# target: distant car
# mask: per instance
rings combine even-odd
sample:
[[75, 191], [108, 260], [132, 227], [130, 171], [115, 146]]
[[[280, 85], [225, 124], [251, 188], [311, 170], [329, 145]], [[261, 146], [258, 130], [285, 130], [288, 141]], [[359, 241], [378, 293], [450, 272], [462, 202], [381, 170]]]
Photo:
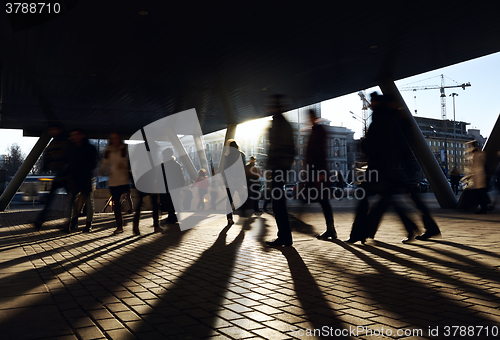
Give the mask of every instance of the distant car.
[[344, 196], [350, 197], [354, 195], [355, 189], [356, 191], [357, 185], [353, 182], [349, 182], [351, 183], [347, 183], [344, 189]]
[[417, 184], [418, 188], [418, 192], [423, 193], [425, 193], [429, 191], [430, 186], [427, 180], [425, 178], [424, 180], [420, 182]]
[[332, 194], [332, 198], [336, 198], [336, 199], [340, 200], [344, 197], [349, 197], [353, 196], [357, 186], [354, 182], [349, 182], [351, 183], [346, 183], [343, 187], [340, 183], [335, 183], [331, 185]]
[[284, 187], [284, 189], [286, 197], [290, 198], [294, 198], [295, 194], [296, 186], [296, 184], [285, 184]]

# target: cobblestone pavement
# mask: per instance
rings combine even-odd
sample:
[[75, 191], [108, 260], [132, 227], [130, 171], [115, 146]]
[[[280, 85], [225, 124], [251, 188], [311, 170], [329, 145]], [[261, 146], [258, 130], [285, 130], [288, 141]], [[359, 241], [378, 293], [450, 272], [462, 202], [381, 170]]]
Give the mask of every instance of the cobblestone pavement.
[[[433, 208], [435, 218], [442, 230], [443, 238], [426, 242], [401, 243], [404, 234], [396, 215], [390, 211], [384, 218], [376, 240], [365, 244], [349, 245], [339, 241], [320, 241], [313, 238], [314, 234], [321, 232], [324, 224], [319, 205], [304, 206], [299, 202], [290, 202], [295, 246], [279, 249], [263, 247], [263, 240], [273, 238], [277, 230], [271, 214], [240, 220], [230, 228], [224, 228], [225, 220], [220, 219], [184, 232], [173, 226], [165, 226], [165, 234], [152, 234], [152, 218], [146, 213], [141, 222], [141, 236], [133, 236], [130, 215], [124, 233], [113, 237], [113, 215], [96, 213], [93, 234], [77, 232], [68, 235], [59, 230], [60, 220], [49, 221], [39, 233], [28, 224], [38, 212], [28, 210], [0, 213], [0, 339], [198, 339], [208, 337], [220, 339], [312, 339], [343, 334], [352, 339], [376, 339], [457, 338], [464, 335], [470, 338], [498, 338], [500, 323], [500, 228], [498, 212], [482, 215], [438, 209], [432, 195], [425, 198]], [[354, 215], [355, 201], [344, 200], [333, 204], [337, 229], [341, 239], [347, 238]], [[306, 333], [315, 329], [316, 336]]]

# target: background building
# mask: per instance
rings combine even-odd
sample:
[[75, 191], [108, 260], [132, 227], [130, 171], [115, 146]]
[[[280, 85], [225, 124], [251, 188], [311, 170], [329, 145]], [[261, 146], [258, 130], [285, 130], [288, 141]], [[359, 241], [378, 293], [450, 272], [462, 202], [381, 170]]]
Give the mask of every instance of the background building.
[[[349, 174], [352, 169], [352, 160], [350, 160], [350, 155], [352, 151], [353, 138], [354, 132], [346, 127], [330, 126], [330, 121], [325, 119], [321, 119], [320, 124], [324, 125], [327, 133], [327, 166], [329, 171], [334, 171], [342, 172], [345, 176]], [[292, 167], [295, 173], [306, 169], [305, 159], [307, 147], [311, 130], [311, 124], [304, 125], [302, 123], [299, 128], [297, 123], [292, 123], [296, 148], [296, 154], [295, 161]], [[299, 178], [289, 178], [289, 182], [297, 182]]]
[[[456, 121], [454, 127], [454, 121], [450, 120], [446, 120], [444, 125], [442, 120], [422, 117], [414, 117], [423, 135], [436, 158], [441, 166], [448, 169], [448, 173], [455, 165], [455, 148], [456, 150], [456, 165], [460, 172], [464, 173], [466, 162], [466, 143], [475, 139], [481, 143], [481, 148], [484, 144], [486, 139], [480, 135], [480, 131], [476, 129], [472, 129], [466, 130], [469, 123], [461, 121]], [[456, 136], [456, 147], [454, 144], [454, 136]]]
[[468, 129], [468, 134], [472, 136], [479, 144], [479, 147], [482, 149], [486, 143], [487, 138], [483, 137], [481, 134], [479, 129]]

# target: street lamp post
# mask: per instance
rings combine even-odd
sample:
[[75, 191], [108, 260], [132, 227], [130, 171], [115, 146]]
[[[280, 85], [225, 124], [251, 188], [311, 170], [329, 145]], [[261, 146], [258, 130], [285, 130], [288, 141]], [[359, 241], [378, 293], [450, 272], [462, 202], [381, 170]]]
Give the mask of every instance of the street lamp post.
[[351, 111], [348, 111], [352, 114], [352, 118], [353, 118], [359, 121], [363, 124], [363, 129], [364, 137], [366, 137], [367, 131], [367, 120], [369, 117], [365, 119], [363, 117], [359, 117], [361, 116], [355, 114]]
[[459, 96], [458, 95], [457, 93], [453, 93], [449, 95], [452, 96], [453, 100], [453, 107], [454, 125], [454, 166], [457, 167], [457, 159], [456, 152], [457, 154], [456, 141], [456, 129], [455, 110], [455, 96]]

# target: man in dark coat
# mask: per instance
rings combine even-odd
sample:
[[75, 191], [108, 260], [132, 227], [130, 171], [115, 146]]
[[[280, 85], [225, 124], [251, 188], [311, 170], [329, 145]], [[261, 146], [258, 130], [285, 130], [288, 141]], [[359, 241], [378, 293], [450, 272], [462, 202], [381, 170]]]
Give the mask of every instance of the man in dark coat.
[[293, 131], [290, 124], [283, 115], [284, 109], [282, 102], [283, 97], [279, 95], [273, 96], [273, 102], [268, 108], [273, 115], [273, 121], [269, 133], [268, 169], [272, 171], [272, 189], [271, 194], [273, 202], [273, 211], [276, 221], [278, 229], [278, 238], [273, 241], [267, 241], [266, 244], [270, 246], [291, 246], [293, 243], [292, 237], [286, 204], [286, 198], [284, 188], [287, 178], [287, 174], [293, 163], [295, 155], [295, 147], [293, 137]]
[[[234, 193], [238, 193], [240, 197], [244, 196], [243, 192], [237, 190], [242, 188], [235, 185], [230, 185], [236, 183], [241, 179], [237, 177], [235, 178], [228, 174], [231, 172], [224, 171], [223, 176], [225, 183], [228, 201], [227, 199], [227, 203], [228, 205], [227, 210], [232, 212], [227, 213], [227, 226], [230, 226], [234, 224], [233, 213], [235, 209], [234, 198], [231, 193], [231, 186], [235, 189]], [[226, 143], [227, 145], [224, 149], [225, 157], [224, 170], [228, 169], [236, 163], [241, 160], [243, 168], [245, 168], [246, 160], [246, 155], [241, 151], [238, 143], [233, 139], [228, 139]], [[244, 210], [244, 207], [241, 208]]]
[[166, 148], [162, 154], [164, 159], [164, 163], [162, 164], [163, 170], [163, 175], [166, 185], [167, 194], [161, 195], [160, 199], [168, 214], [166, 221], [166, 223], [177, 223], [178, 221], [174, 204], [171, 197], [170, 191], [173, 190], [178, 189], [185, 186], [185, 180], [182, 167], [176, 160], [172, 149]]
[[82, 129], [75, 129], [70, 134], [70, 139], [72, 143], [69, 166], [69, 185], [71, 193], [70, 195], [72, 204], [71, 223], [68, 232], [78, 229], [78, 214], [81, 207], [79, 202], [84, 202], [87, 210], [86, 225], [83, 232], [92, 232], [92, 224], [94, 209], [92, 181], [93, 175], [93, 171], [97, 164], [97, 152], [95, 147], [91, 144]]
[[368, 213], [368, 202], [367, 195], [362, 199], [358, 206], [350, 237], [346, 242], [353, 243], [359, 240], [363, 242], [368, 238], [374, 238], [380, 221], [387, 208], [392, 204], [402, 221], [408, 234], [404, 241], [413, 239], [418, 229], [416, 225], [407, 215], [404, 208], [393, 198], [394, 194], [405, 192], [405, 161], [406, 151], [404, 138], [397, 123], [396, 110], [389, 104], [393, 103], [389, 98], [373, 93], [371, 97], [372, 103], [372, 122], [366, 136], [361, 145], [364, 153], [368, 156], [368, 174], [377, 173], [375, 182], [366, 183], [364, 187], [371, 194], [376, 193], [381, 195], [380, 199]]
[[329, 188], [327, 187], [328, 181], [328, 172], [326, 160], [327, 154], [327, 144], [326, 131], [323, 125], [318, 124], [318, 120], [315, 111], [311, 109], [308, 112], [309, 118], [312, 125], [312, 130], [307, 147], [306, 154], [306, 162], [308, 169], [308, 192], [314, 191], [314, 195], [322, 208], [326, 223], [326, 231], [316, 237], [319, 239], [329, 239], [327, 238], [337, 239], [337, 234], [334, 225], [333, 211], [329, 200], [330, 198]]
[[[149, 188], [149, 190], [143, 191], [137, 189], [139, 196], [137, 202], [136, 209], [133, 221], [133, 233], [140, 236], [139, 224], [141, 212], [141, 207], [145, 196], [150, 196], [153, 211], [152, 212], [154, 232], [157, 233], [163, 231], [159, 223], [159, 217], [160, 203], [164, 209], [168, 212], [168, 216], [165, 222], [170, 224], [177, 223], [176, 211], [170, 194], [170, 190], [177, 189], [184, 186], [185, 182], [181, 165], [175, 161], [172, 149], [168, 148], [162, 152], [163, 159], [163, 163], [153, 168], [141, 177], [136, 184], [136, 188]], [[156, 152], [157, 146], [152, 142], [149, 147], [153, 146]]]
[[44, 207], [38, 216], [34, 225], [37, 230], [41, 229], [42, 225], [46, 220], [46, 215], [51, 204], [56, 195], [56, 191], [61, 188], [65, 188], [69, 194], [68, 183], [68, 167], [70, 143], [60, 124], [54, 123], [49, 128], [49, 134], [53, 139], [47, 147], [44, 153], [43, 164], [43, 171], [51, 173], [55, 176], [52, 182], [51, 188]]
[[[368, 158], [368, 171], [377, 170], [377, 182], [367, 183], [365, 187], [370, 193], [379, 193], [381, 197], [368, 214], [368, 200], [366, 196], [361, 201], [358, 206], [350, 237], [346, 242], [351, 243], [358, 241], [364, 242], [367, 238], [374, 238], [383, 215], [391, 204], [402, 221], [407, 232], [407, 237], [401, 241], [405, 243], [411, 241], [415, 238], [421, 240], [440, 235], [439, 229], [426, 206], [415, 193], [409, 190], [407, 181], [411, 170], [411, 164], [414, 160], [411, 150], [402, 132], [409, 123], [407, 119], [399, 113], [395, 103], [391, 96], [383, 96], [373, 93], [371, 98], [372, 102], [373, 118], [366, 137], [362, 143], [362, 148]], [[423, 235], [415, 236], [418, 231], [418, 226], [407, 216], [404, 207], [393, 197], [396, 193], [408, 193], [420, 212], [426, 230]]]

